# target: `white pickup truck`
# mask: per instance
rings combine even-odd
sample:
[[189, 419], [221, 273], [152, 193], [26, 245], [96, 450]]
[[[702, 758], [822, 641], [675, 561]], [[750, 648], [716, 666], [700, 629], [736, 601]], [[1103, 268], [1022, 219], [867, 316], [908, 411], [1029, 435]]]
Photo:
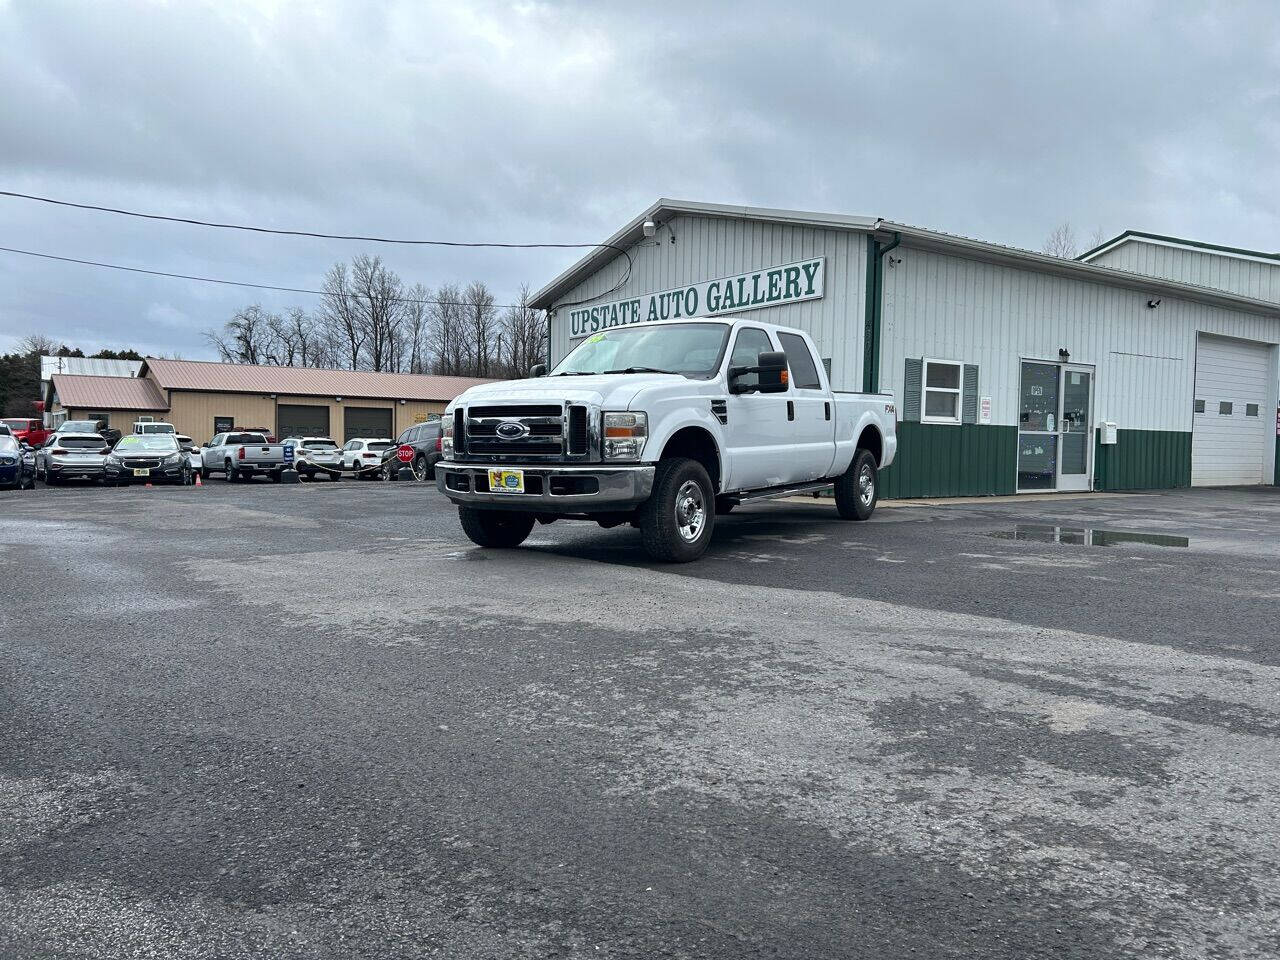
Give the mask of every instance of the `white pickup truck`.
[[280, 482], [284, 468], [290, 465], [283, 444], [269, 443], [266, 434], [245, 432], [230, 432], [216, 435], [209, 442], [201, 447], [201, 477], [206, 480], [215, 472], [222, 473], [227, 481], [232, 482], [251, 479], [255, 474], [268, 474], [273, 482]]
[[896, 452], [895, 409], [892, 394], [833, 393], [810, 338], [801, 331], [750, 320], [707, 319], [648, 323], [611, 329], [586, 338], [547, 375], [540, 364], [531, 379], [487, 384], [468, 389], [447, 407], [437, 487], [458, 506], [462, 527], [472, 541], [483, 547], [513, 547], [523, 542], [536, 522], [583, 518], [610, 527], [628, 523], [640, 529], [647, 553], [661, 561], [686, 562], [700, 557], [708, 547], [716, 517], [742, 502], [834, 487], [836, 508], [843, 519], [865, 520], [872, 514], [878, 498], [878, 471], [891, 463]]

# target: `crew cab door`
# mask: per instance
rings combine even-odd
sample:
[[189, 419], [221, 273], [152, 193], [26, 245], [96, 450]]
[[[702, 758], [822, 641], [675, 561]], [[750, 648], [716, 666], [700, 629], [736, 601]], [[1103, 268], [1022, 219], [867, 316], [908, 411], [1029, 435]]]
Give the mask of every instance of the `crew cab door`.
[[[724, 426], [727, 465], [725, 489], [746, 490], [775, 486], [788, 482], [790, 425], [788, 421], [788, 393], [763, 394], [749, 391], [759, 380], [754, 373], [738, 379], [736, 383], [749, 392], [729, 393], [726, 404], [727, 421]], [[766, 329], [750, 326], [743, 326], [737, 329], [725, 370], [738, 366], [756, 366], [760, 353], [777, 350]]]
[[785, 397], [792, 405], [787, 411], [791, 421], [788, 482], [802, 483], [829, 477], [835, 456], [835, 412], [832, 398], [808, 341], [801, 334], [778, 331], [777, 335], [788, 360], [790, 387], [789, 393], [775, 396]]

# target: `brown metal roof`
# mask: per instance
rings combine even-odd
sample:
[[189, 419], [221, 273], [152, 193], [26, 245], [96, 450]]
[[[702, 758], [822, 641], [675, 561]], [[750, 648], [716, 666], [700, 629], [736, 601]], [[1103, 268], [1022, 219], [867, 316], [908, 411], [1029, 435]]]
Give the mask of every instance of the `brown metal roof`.
[[53, 389], [64, 408], [91, 408], [95, 410], [135, 410], [168, 411], [169, 405], [153, 381], [133, 377], [54, 374], [52, 379]]
[[140, 376], [146, 378], [148, 371], [165, 390], [184, 390], [384, 399], [395, 399], [448, 402], [469, 387], [490, 381], [482, 379], [344, 370], [235, 364], [212, 362], [147, 358]]

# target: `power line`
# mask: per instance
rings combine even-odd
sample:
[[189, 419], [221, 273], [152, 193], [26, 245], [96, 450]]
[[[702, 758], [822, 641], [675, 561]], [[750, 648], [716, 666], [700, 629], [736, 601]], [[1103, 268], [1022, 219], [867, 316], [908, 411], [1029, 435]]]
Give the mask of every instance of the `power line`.
[[[38, 258], [155, 276], [272, 291], [297, 293], [321, 296], [338, 296], [356, 300], [359, 295], [334, 293], [327, 291], [256, 283], [167, 272], [49, 254], [1, 246], [0, 251]], [[389, 299], [396, 302], [431, 305], [474, 306], [466, 302], [394, 297]], [[517, 309], [528, 308], [527, 304], [496, 304], [492, 307], [503, 309]]]
[[[627, 267], [621, 279], [609, 291], [587, 299], [596, 299], [618, 290], [629, 280], [633, 267], [632, 258], [626, 249], [607, 243], [536, 243], [482, 242], [389, 238], [369, 235], [335, 234], [211, 221], [142, 212], [100, 205], [82, 203], [0, 189], [0, 196], [22, 199], [58, 206], [151, 220], [222, 229], [287, 236], [356, 241], [385, 244], [466, 248], [535, 249], [609, 249], [626, 258]], [[574, 306], [588, 301], [584, 300], [559, 306]]]

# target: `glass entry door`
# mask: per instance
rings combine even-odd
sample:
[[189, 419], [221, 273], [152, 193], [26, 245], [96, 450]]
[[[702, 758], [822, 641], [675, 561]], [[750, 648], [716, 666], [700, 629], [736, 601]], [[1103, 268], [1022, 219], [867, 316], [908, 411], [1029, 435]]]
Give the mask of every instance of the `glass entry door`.
[[1091, 404], [1093, 377], [1093, 369], [1063, 365], [1061, 384], [1061, 407], [1059, 419], [1060, 443], [1058, 490], [1091, 490], [1092, 424]]
[[1024, 360], [1021, 367], [1018, 466], [1018, 487], [1019, 491], [1086, 490], [1091, 489], [1092, 471], [1092, 410], [1093, 369], [1086, 367]]

